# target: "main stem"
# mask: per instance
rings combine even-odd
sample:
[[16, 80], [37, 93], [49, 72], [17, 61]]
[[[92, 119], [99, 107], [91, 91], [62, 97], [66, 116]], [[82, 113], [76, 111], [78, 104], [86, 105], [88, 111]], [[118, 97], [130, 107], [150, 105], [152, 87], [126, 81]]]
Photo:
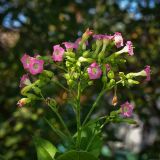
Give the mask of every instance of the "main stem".
[[76, 112], [77, 110], [77, 129], [78, 133], [77, 137], [77, 141], [76, 145], [79, 150], [81, 138], [81, 125], [80, 110], [80, 102], [81, 88], [80, 81], [78, 84], [77, 98], [76, 102], [77, 100]]

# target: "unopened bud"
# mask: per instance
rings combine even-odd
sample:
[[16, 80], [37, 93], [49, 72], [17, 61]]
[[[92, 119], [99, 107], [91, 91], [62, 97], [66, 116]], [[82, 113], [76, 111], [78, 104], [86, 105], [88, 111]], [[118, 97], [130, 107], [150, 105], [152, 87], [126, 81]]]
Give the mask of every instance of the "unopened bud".
[[28, 98], [23, 98], [19, 100], [17, 104], [19, 106], [17, 107], [22, 107], [27, 104], [30, 103], [31, 100]]
[[129, 79], [128, 78], [128, 82], [130, 85], [139, 84], [139, 82], [135, 80]]
[[114, 77], [114, 72], [111, 70], [110, 70], [107, 75], [110, 79], [113, 79]]
[[118, 99], [116, 95], [115, 94], [112, 100], [112, 105], [115, 106], [117, 105], [118, 101]]

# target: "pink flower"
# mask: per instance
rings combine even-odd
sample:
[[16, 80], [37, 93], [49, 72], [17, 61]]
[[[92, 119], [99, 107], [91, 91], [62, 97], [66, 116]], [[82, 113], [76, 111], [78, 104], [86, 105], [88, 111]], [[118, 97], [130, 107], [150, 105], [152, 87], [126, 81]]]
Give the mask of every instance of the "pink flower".
[[106, 71], [109, 72], [111, 68], [109, 64], [106, 64]]
[[134, 55], [132, 42], [131, 41], [127, 41], [125, 48], [124, 46], [124, 50], [126, 50], [126, 53], [127, 51], [130, 56]]
[[42, 73], [43, 69], [44, 61], [43, 60], [39, 60], [35, 58], [31, 58], [30, 60], [29, 69], [30, 73], [34, 75], [41, 73]]
[[148, 64], [144, 70], [146, 74], [146, 81], [150, 81], [151, 78], [150, 75], [151, 70], [149, 65]]
[[122, 116], [127, 117], [131, 117], [132, 116], [133, 108], [134, 108], [132, 104], [131, 105], [128, 101], [126, 102], [125, 103], [121, 105], [121, 112]]
[[93, 38], [97, 40], [97, 39], [100, 40], [106, 39], [107, 40], [111, 40], [115, 37], [110, 35], [107, 35], [103, 34], [105, 35], [101, 34], [95, 34], [94, 33]]
[[122, 33], [116, 32], [115, 31], [114, 37], [114, 41], [117, 48], [124, 46], [123, 45], [123, 38], [121, 34]]
[[95, 40], [102, 40], [104, 36], [105, 35], [99, 34], [94, 34], [93, 37]]
[[97, 79], [101, 77], [102, 73], [101, 69], [97, 63], [95, 62], [91, 64], [89, 68], [87, 68], [87, 71], [89, 75], [90, 80], [91, 79]]
[[60, 62], [63, 61], [64, 50], [61, 46], [60, 48], [60, 45], [56, 45], [54, 46], [53, 47], [53, 51], [54, 49], [52, 56], [53, 60], [56, 61]]
[[114, 36], [110, 35], [103, 35], [103, 39], [109, 40], [113, 40], [114, 38]]
[[32, 57], [28, 56], [30, 55], [24, 54], [21, 59], [21, 61], [23, 65], [24, 69], [29, 69], [30, 58]]
[[66, 49], [71, 49], [76, 48], [76, 44], [71, 42], [63, 42], [62, 45], [63, 43]]
[[19, 87], [22, 88], [26, 86], [26, 85], [30, 85], [31, 84], [28, 74], [24, 74], [21, 78]]

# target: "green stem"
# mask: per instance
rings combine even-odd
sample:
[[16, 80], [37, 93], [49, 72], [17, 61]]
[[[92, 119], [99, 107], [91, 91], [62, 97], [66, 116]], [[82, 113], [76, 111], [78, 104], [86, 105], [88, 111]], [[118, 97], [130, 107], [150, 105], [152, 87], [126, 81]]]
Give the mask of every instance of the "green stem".
[[[54, 113], [55, 113], [62, 125], [65, 129], [67, 133], [70, 138], [72, 137], [70, 132], [68, 128], [64, 122], [61, 116], [58, 112], [55, 106], [53, 106], [49, 104], [48, 105]], [[40, 94], [44, 101], [46, 101], [43, 95], [42, 94], [41, 92]]]
[[98, 103], [100, 99], [106, 91], [107, 89], [108, 88], [104, 89], [104, 87], [96, 99], [91, 108], [84, 121], [82, 125], [83, 127], [84, 123], [85, 125], [88, 120], [90, 116], [94, 110]]
[[81, 125], [80, 110], [80, 102], [81, 88], [80, 81], [78, 84], [77, 99], [77, 105], [76, 109], [77, 115], [77, 129], [78, 133], [77, 138], [77, 147], [79, 150], [81, 138]]

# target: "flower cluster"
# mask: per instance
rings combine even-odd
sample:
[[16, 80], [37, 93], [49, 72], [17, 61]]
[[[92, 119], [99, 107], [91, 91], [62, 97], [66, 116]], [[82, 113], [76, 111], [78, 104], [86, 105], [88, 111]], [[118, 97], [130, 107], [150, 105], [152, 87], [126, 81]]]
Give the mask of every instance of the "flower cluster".
[[[110, 86], [109, 90], [120, 84], [124, 85], [129, 86], [140, 83], [136, 79], [136, 77], [146, 76], [146, 81], [150, 81], [150, 66], [147, 65], [146, 68], [139, 72], [125, 74], [122, 72], [117, 72], [114, 68], [116, 66], [126, 62], [126, 60], [120, 56], [126, 53], [130, 56], [134, 56], [133, 45], [131, 41], [127, 41], [125, 42], [120, 32], [116, 32], [112, 35], [102, 34], [96, 34], [91, 30], [87, 29], [82, 36], [78, 38], [75, 42], [62, 42], [61, 44], [57, 44], [53, 46], [53, 50], [52, 54], [48, 59], [52, 60], [54, 66], [54, 63], [58, 65], [65, 64], [66, 69], [68, 73], [64, 73], [64, 77], [65, 77], [68, 85], [72, 88], [76, 87], [77, 83], [76, 82], [80, 79], [85, 83], [84, 86], [92, 84], [94, 80], [98, 79], [102, 79], [102, 81], [105, 87]], [[32, 75], [42, 74], [44, 69], [44, 64], [46, 63], [43, 57], [38, 55], [34, 57], [29, 56], [28, 54], [24, 54], [21, 59], [24, 69]], [[130, 117], [133, 109], [132, 105], [127, 102], [121, 105], [122, 116], [126, 117]], [[26, 86], [31, 84], [29, 78], [28, 74], [23, 75], [20, 82], [20, 87], [22, 88]], [[114, 47], [120, 51], [112, 52], [112, 50]], [[118, 103], [114, 103], [115, 105]], [[107, 54], [111, 53], [113, 54]]]
[[43, 69], [44, 61], [37, 58], [40, 56], [32, 57], [31, 58], [28, 54], [24, 54], [22, 58], [21, 57], [21, 61], [23, 65], [24, 69], [25, 69], [31, 73], [32, 75], [36, 75], [37, 74], [42, 73]]

